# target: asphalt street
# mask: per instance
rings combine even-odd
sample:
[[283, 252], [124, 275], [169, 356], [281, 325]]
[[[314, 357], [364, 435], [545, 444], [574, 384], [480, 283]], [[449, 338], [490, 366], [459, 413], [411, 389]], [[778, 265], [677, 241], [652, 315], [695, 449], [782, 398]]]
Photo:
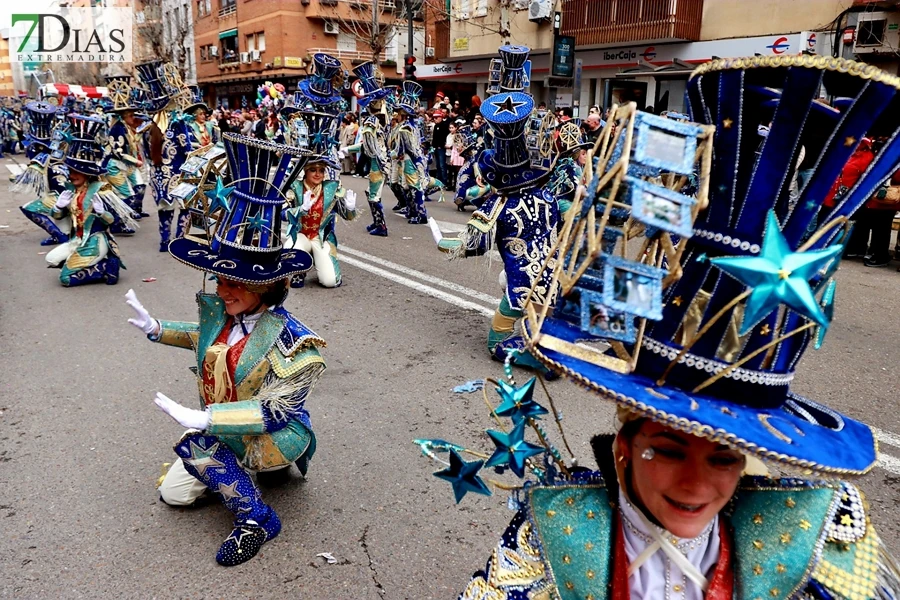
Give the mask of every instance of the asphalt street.
[[[30, 599], [77, 598], [288, 598], [304, 600], [455, 599], [473, 572], [483, 566], [510, 517], [505, 493], [487, 497], [470, 494], [457, 506], [449, 485], [431, 475], [442, 466], [421, 455], [413, 438], [441, 438], [487, 451], [492, 447], [482, 431], [493, 426], [481, 393], [454, 394], [453, 387], [483, 377], [502, 378], [502, 366], [488, 358], [484, 340], [498, 294], [499, 261], [489, 257], [450, 262], [436, 249], [428, 228], [388, 214], [389, 238], [371, 237], [364, 230], [371, 220], [364, 202], [364, 180], [345, 177], [344, 183], [358, 192], [364, 212], [356, 222], [337, 224], [345, 283], [338, 289], [320, 289], [312, 273], [305, 289], [292, 291], [285, 306], [329, 342], [323, 352], [328, 368], [307, 402], [319, 445], [306, 482], [295, 469], [288, 484], [262, 492], [283, 520], [283, 532], [248, 563], [228, 570], [215, 564], [214, 554], [231, 527], [230, 513], [216, 503], [197, 509], [175, 509], [160, 503], [154, 486], [164, 462], [172, 462], [181, 427], [152, 404], [158, 390], [192, 408], [197, 403], [191, 353], [150, 343], [125, 320], [132, 315], [123, 298], [131, 287], [154, 318], [195, 320], [195, 294], [204, 283], [201, 275], [159, 252], [155, 214], [134, 236], [118, 238], [127, 268], [116, 286], [60, 287], [57, 270], [46, 269], [40, 231], [17, 210], [28, 199], [0, 189], [0, 404], [0, 597]], [[881, 433], [881, 465], [858, 481], [871, 505], [873, 523], [895, 555], [900, 554], [900, 369], [900, 321], [894, 313], [900, 293], [900, 273], [846, 261], [838, 274], [836, 317], [822, 349], [805, 356], [795, 383], [797, 391], [877, 427]], [[589, 437], [613, 429], [611, 407], [562, 380], [547, 385], [562, 411], [568, 437], [581, 464], [590, 464]], [[467, 220], [449, 201], [427, 207], [449, 235]], [[12, 161], [0, 161], [3, 180]], [[337, 562], [330, 564], [319, 553], [331, 553]]]

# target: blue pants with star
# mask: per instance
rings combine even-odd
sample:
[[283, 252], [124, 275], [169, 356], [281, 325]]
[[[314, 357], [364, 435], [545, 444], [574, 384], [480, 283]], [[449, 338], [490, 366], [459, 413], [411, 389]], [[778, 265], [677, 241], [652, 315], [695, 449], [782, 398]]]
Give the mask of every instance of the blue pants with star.
[[215, 436], [208, 435], [198, 432], [189, 432], [174, 447], [176, 454], [183, 459], [185, 469], [219, 496], [225, 505], [236, 517], [236, 522], [255, 521], [266, 530], [269, 538], [274, 537], [278, 531], [268, 529], [281, 528], [277, 516], [272, 508], [263, 503], [259, 490], [247, 471], [241, 466], [233, 450]]

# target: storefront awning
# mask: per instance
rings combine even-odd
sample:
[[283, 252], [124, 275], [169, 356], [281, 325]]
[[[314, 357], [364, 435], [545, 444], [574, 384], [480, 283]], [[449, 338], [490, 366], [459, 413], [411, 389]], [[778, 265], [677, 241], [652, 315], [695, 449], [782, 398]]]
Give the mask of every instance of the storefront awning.
[[236, 37], [238, 32], [237, 28], [232, 29], [221, 32], [219, 32], [219, 39], [224, 39], [232, 37]]
[[670, 77], [687, 77], [696, 69], [698, 65], [690, 63], [678, 58], [674, 58], [672, 63], [662, 66], [658, 66], [642, 61], [635, 67], [623, 70], [616, 74], [616, 78], [629, 78], [639, 76]]

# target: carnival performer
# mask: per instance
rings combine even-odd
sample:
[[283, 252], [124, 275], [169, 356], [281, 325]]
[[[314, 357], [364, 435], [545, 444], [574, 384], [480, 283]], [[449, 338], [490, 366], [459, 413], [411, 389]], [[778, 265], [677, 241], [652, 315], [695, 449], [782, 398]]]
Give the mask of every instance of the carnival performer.
[[400, 95], [396, 105], [396, 112], [398, 123], [389, 136], [391, 156], [395, 163], [396, 176], [404, 195], [404, 209], [408, 224], [427, 224], [427, 212], [425, 206], [425, 192], [430, 179], [427, 172], [426, 158], [423, 152], [421, 138], [421, 130], [417, 127], [415, 122], [419, 101], [422, 91], [421, 85], [414, 81], [404, 80], [399, 91]]
[[[140, 78], [147, 91], [147, 109], [153, 119], [144, 138], [146, 155], [150, 158], [150, 184], [158, 210], [160, 241], [159, 252], [166, 252], [171, 238], [171, 225], [179, 200], [170, 194], [171, 181], [178, 176], [180, 168], [191, 149], [191, 135], [179, 105], [184, 92], [177, 70], [171, 65], [163, 65], [159, 60], [135, 65]], [[184, 220], [180, 214], [178, 223], [183, 226]], [[176, 237], [180, 237], [181, 231], [176, 231]]]
[[[136, 116], [136, 112], [142, 110], [142, 97], [140, 88], [133, 88], [125, 75], [114, 78], [110, 77], [107, 86], [110, 96], [111, 105], [107, 110], [112, 114], [109, 132], [109, 158], [105, 179], [112, 187], [122, 201], [133, 209], [132, 217], [136, 220], [143, 218], [142, 209], [143, 195], [147, 186], [141, 172], [143, 165], [141, 145], [142, 141], [141, 127], [146, 127], [145, 122]], [[110, 229], [112, 233], [133, 234], [135, 230], [126, 228], [122, 223], [118, 222], [112, 225]]]
[[558, 135], [557, 140], [558, 154], [548, 186], [552, 196], [556, 198], [559, 206], [560, 216], [560, 224], [565, 218], [566, 212], [570, 209], [577, 190], [583, 183], [583, 172], [586, 156], [586, 149], [593, 145], [584, 140], [582, 130], [577, 121], [570, 120], [562, 123], [558, 127]]
[[465, 207], [470, 205], [478, 208], [491, 191], [491, 187], [485, 183], [478, 166], [478, 138], [471, 125], [462, 125], [456, 130], [455, 139], [456, 151], [464, 161], [458, 173], [456, 189], [454, 202], [459, 212], [464, 212]]
[[67, 221], [71, 227], [69, 240], [49, 251], [45, 257], [49, 266], [61, 268], [60, 281], [66, 288], [97, 281], [105, 281], [109, 286], [118, 282], [120, 267], [124, 269], [115, 239], [108, 231], [110, 225], [118, 219], [131, 228], [136, 225], [131, 216], [131, 209], [121, 201], [107, 183], [100, 179], [105, 171], [104, 149], [99, 142], [107, 136], [106, 124], [103, 119], [72, 114], [68, 118], [70, 139], [64, 161], [68, 168], [69, 180], [56, 202], [52, 214], [54, 219]]
[[51, 217], [57, 198], [65, 189], [68, 173], [62, 162], [62, 155], [58, 154], [59, 158], [53, 158], [50, 147], [53, 142], [54, 133], [57, 123], [55, 106], [47, 102], [28, 102], [24, 108], [26, 119], [25, 148], [29, 163], [25, 170], [16, 177], [12, 191], [27, 191], [35, 194], [39, 197], [19, 208], [25, 216], [48, 233], [49, 237], [41, 241], [42, 246], [57, 245], [68, 241], [71, 229], [68, 220], [57, 221]]
[[202, 91], [196, 84], [187, 86], [191, 96], [191, 104], [184, 108], [183, 112], [191, 134], [191, 145], [194, 150], [220, 142], [221, 134], [217, 125], [212, 121], [208, 120], [209, 110], [203, 99]]
[[[865, 497], [855, 484], [832, 478], [867, 473], [877, 464], [876, 442], [870, 427], [790, 390], [804, 351], [822, 344], [834, 314], [834, 278], [849, 229], [848, 220], [900, 161], [900, 143], [886, 144], [845, 197], [826, 212], [813, 237], [804, 241], [832, 183], [865, 134], [895, 136], [899, 121], [895, 106], [900, 90], [895, 77], [845, 60], [802, 57], [718, 59], [699, 67], [689, 79], [686, 97], [694, 123], [672, 123], [651, 115], [672, 144], [632, 154], [649, 177], [628, 176], [627, 187], [638, 186], [628, 219], [679, 260], [670, 268], [652, 272], [661, 262], [629, 261], [575, 234], [562, 240], [554, 277], [562, 282], [577, 260], [609, 273], [614, 281], [639, 272], [657, 309], [615, 294], [598, 294], [596, 278], [587, 272], [564, 284], [569, 293], [580, 294], [585, 317], [596, 315], [600, 308], [640, 322], [630, 344], [614, 355], [593, 348], [597, 342], [624, 339], [597, 331], [589, 318], [570, 321], [558, 314], [526, 320], [525, 335], [529, 350], [544, 364], [589, 391], [591, 403], [601, 399], [615, 403], [620, 429], [615, 436], [596, 437], [591, 443], [600, 469], [586, 472], [558, 459], [558, 452], [545, 463], [523, 438], [498, 438], [498, 452], [528, 451], [534, 464], [552, 471], [539, 485], [527, 486], [518, 496], [517, 513], [483, 570], [477, 572], [459, 598], [463, 600], [549, 598], [784, 600], [895, 599], [900, 593], [900, 570], [871, 522]], [[805, 127], [826, 127], [827, 141], [814, 161], [815, 169], [792, 210], [785, 200]], [[656, 197], [678, 204], [677, 182], [661, 194], [656, 175], [687, 174], [701, 164], [699, 195], [676, 217]], [[502, 388], [526, 420], [548, 411], [531, 400], [532, 383]], [[774, 94], [777, 105], [767, 139], [755, 161], [758, 140], [745, 132], [757, 126]], [[600, 190], [583, 204], [576, 200], [577, 215], [603, 214], [611, 199]], [[746, 473], [750, 464], [764, 461], [800, 476], [776, 478]], [[849, 99], [845, 112], [816, 105], [823, 80], [829, 96]], [[693, 138], [701, 145], [712, 143], [713, 163], [674, 141]], [[478, 470], [461, 463], [440, 475], [463, 472], [472, 483]], [[611, 162], [631, 174], [638, 172], [619, 156]], [[609, 117], [623, 127], [626, 108]], [[595, 174], [607, 181], [621, 177], [613, 171]], [[598, 217], [594, 236], [609, 231]], [[671, 233], [688, 231], [674, 246]], [[648, 136], [633, 145], [638, 149], [653, 141]], [[521, 453], [513, 468], [523, 473]], [[542, 310], [537, 296], [529, 309]]]
[[376, 65], [370, 61], [357, 66], [353, 70], [359, 81], [362, 89], [362, 94], [358, 99], [359, 107], [368, 113], [362, 120], [360, 135], [361, 141], [355, 145], [340, 147], [340, 153], [360, 153], [360, 160], [368, 159], [371, 163], [368, 177], [369, 183], [366, 195], [374, 223], [366, 227], [370, 235], [383, 236], [388, 235], [381, 198], [386, 174], [389, 168], [389, 160], [387, 155], [384, 119], [384, 99], [393, 94], [393, 90], [381, 87], [376, 75]]
[[[195, 351], [202, 410], [189, 409], [157, 392], [155, 404], [188, 430], [173, 447], [178, 457], [158, 488], [163, 502], [175, 506], [190, 505], [207, 490], [218, 496], [234, 516], [234, 527], [215, 555], [218, 563], [230, 567], [250, 560], [264, 543], [279, 535], [282, 523], [273, 508], [264, 503], [250, 472], [265, 473], [276, 470], [283, 474], [295, 462], [304, 477], [317, 445], [305, 401], [326, 366], [317, 348], [325, 342], [284, 308], [289, 276], [309, 270], [313, 260], [302, 250], [282, 250], [280, 201], [296, 172], [290, 161], [302, 156], [300, 149], [228, 133], [223, 135], [232, 180], [210, 192], [213, 232], [208, 243], [189, 238], [175, 238], [168, 249], [178, 261], [216, 277], [216, 294], [198, 293], [199, 322], [191, 323], [153, 320], [130, 289], [125, 298], [136, 314], [129, 322], [146, 333], [152, 341]], [[252, 165], [245, 159], [249, 151], [256, 156]], [[265, 174], [265, 181], [250, 174], [256, 172]]]
[[499, 93], [492, 96], [481, 105], [481, 114], [494, 130], [493, 147], [482, 152], [477, 165], [483, 180], [493, 191], [474, 213], [459, 240], [443, 240], [438, 246], [455, 258], [482, 255], [495, 244], [505, 266], [499, 281], [504, 291], [488, 332], [487, 346], [492, 358], [503, 362], [510, 353], [515, 354], [515, 364], [545, 371], [525, 350], [523, 338], [516, 330], [528, 292], [533, 288], [549, 302], [554, 298], [554, 292], [541, 268], [556, 240], [559, 217], [558, 204], [545, 186], [551, 171], [531, 163], [525, 133], [534, 104], [532, 97], [523, 92], [523, 66], [530, 50], [522, 46], [504, 46], [499, 49], [503, 66]]

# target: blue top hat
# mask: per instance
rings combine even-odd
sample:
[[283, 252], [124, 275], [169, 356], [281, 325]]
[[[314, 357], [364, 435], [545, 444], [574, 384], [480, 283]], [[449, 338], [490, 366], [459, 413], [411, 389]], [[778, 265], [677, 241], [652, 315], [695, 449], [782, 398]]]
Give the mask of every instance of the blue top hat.
[[462, 125], [457, 128], [455, 135], [455, 142], [457, 150], [460, 154], [475, 148], [478, 142], [478, 137], [471, 125]]
[[524, 132], [534, 107], [533, 99], [529, 94], [518, 92], [502, 92], [492, 96], [482, 103], [480, 110], [482, 115], [492, 128], [492, 147], [483, 151], [479, 159], [479, 165], [483, 176], [494, 189], [501, 193], [514, 191], [536, 185], [550, 174], [549, 170], [532, 166], [531, 159]]
[[530, 50], [527, 46], [507, 45], [498, 49], [501, 61], [501, 67], [500, 92], [522, 92], [525, 88], [525, 76], [524, 67], [529, 55]]
[[[605, 269], [599, 279], [587, 272], [573, 284], [590, 309], [581, 322], [564, 318], [564, 296], [551, 316], [540, 325], [540, 338], [533, 322], [525, 327], [531, 350], [542, 362], [635, 414], [768, 460], [828, 474], [863, 474], [876, 464], [875, 442], [870, 428], [790, 390], [797, 366], [807, 347], [821, 345], [833, 315], [836, 271], [848, 230], [846, 221], [896, 169], [900, 156], [898, 79], [873, 67], [844, 60], [803, 55], [715, 60], [698, 68], [689, 80], [686, 97], [691, 119], [715, 127], [708, 205], [690, 226], [691, 212], [680, 213], [677, 195], [651, 197], [658, 222], [687, 220], [688, 234], [679, 263], [681, 271], [660, 294], [659, 316], [650, 316], [642, 335], [632, 339], [630, 350], [638, 353], [633, 373], [608, 368], [604, 361], [549, 339], [576, 344], [611, 338], [593, 329], [593, 314], [605, 314], [609, 324], [626, 330], [643, 295], [649, 309], [660, 274], [652, 269], [630, 267], [602, 254], [592, 255]], [[885, 135], [888, 139], [853, 187], [829, 209], [823, 203], [857, 145], [867, 135]], [[634, 145], [653, 162], [667, 158], [661, 148], [685, 148], [666, 128], [653, 126]], [[797, 197], [791, 197], [791, 181], [804, 140], [812, 136], [827, 140], [819, 146], [807, 145], [815, 167]], [[851, 98], [842, 114], [817, 102], [822, 83], [831, 95]], [[757, 126], [771, 121], [771, 128], [760, 149]], [[670, 122], [671, 132], [691, 124]]]
[[336, 58], [324, 53], [315, 53], [310, 68], [309, 76], [298, 84], [298, 89], [307, 97], [317, 104], [328, 105], [338, 103], [341, 99], [340, 93], [335, 91], [332, 82], [341, 70], [341, 62]]
[[287, 142], [292, 146], [300, 149], [307, 155], [311, 157], [308, 162], [324, 162], [334, 168], [338, 167], [334, 152], [338, 145], [338, 115], [327, 112], [320, 112], [304, 110], [292, 113], [284, 129]]
[[582, 121], [573, 119], [562, 123], [557, 128], [558, 135], [557, 139], [558, 149], [561, 156], [565, 156], [573, 154], [581, 150], [590, 148], [594, 144], [584, 139], [584, 133], [580, 126]]
[[105, 153], [107, 130], [107, 125], [104, 119], [96, 117], [71, 114], [67, 117], [68, 128], [67, 132], [68, 144], [64, 161], [67, 166], [71, 169], [90, 176], [98, 176], [106, 173], [106, 164]]
[[190, 103], [183, 111], [184, 113], [191, 114], [195, 111], [202, 108], [205, 112], [209, 113], [210, 111], [208, 105], [204, 102], [202, 89], [197, 85], [187, 85], [190, 95]]
[[25, 145], [36, 143], [48, 147], [51, 141], [54, 126], [56, 125], [56, 107], [46, 102], [35, 101], [25, 104], [26, 122]]
[[411, 116], [416, 115], [419, 107], [419, 99], [423, 91], [422, 85], [415, 81], [408, 80], [404, 80], [399, 90], [399, 96], [396, 103], [396, 107]]
[[223, 138], [232, 179], [226, 188], [220, 179], [215, 189], [208, 192], [209, 206], [202, 218], [212, 220], [213, 234], [206, 240], [186, 236], [172, 241], [168, 251], [179, 261], [200, 270], [245, 283], [265, 284], [308, 271], [312, 265], [312, 256], [300, 249], [283, 250], [281, 238], [281, 213], [286, 191], [299, 173], [303, 161], [293, 160], [306, 155], [298, 148], [225, 132]]
[[284, 116], [289, 116], [301, 111], [310, 112], [317, 112], [321, 107], [303, 92], [298, 90], [286, 98], [285, 106], [280, 109], [279, 113]]
[[355, 67], [353, 71], [358, 78], [363, 89], [363, 95], [359, 98], [358, 102], [361, 108], [365, 108], [370, 102], [383, 99], [392, 93], [391, 90], [382, 87], [376, 76], [376, 64], [370, 60]]
[[108, 84], [109, 99], [112, 105], [107, 109], [111, 112], [142, 111], [145, 107], [145, 103], [146, 91], [139, 87], [131, 86], [125, 79], [115, 79]]
[[158, 60], [148, 61], [135, 66], [140, 80], [146, 91], [146, 108], [149, 112], [153, 113], [161, 111], [169, 103], [169, 95], [162, 79], [162, 62]]
[[108, 86], [110, 84], [114, 81], [122, 81], [130, 85], [131, 79], [131, 75], [124, 74], [122, 75], [117, 75], [105, 76], [105, 80]]

